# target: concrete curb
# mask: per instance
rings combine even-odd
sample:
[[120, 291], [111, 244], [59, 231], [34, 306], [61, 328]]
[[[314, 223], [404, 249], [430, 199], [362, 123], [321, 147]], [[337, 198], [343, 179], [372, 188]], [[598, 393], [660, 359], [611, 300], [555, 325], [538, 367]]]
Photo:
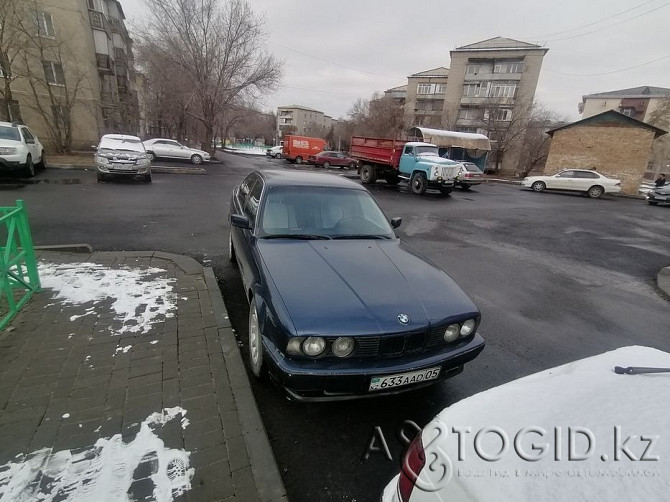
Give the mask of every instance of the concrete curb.
[[[163, 174], [181, 174], [204, 175], [208, 174], [204, 168], [198, 167], [189, 168], [183, 167], [152, 167], [152, 173]], [[80, 166], [61, 164], [49, 164], [47, 169], [53, 169], [95, 171], [94, 166]], [[219, 165], [219, 162], [215, 163]]]
[[78, 244], [72, 244], [54, 245], [34, 246], [34, 251], [55, 251], [60, 252], [81, 253], [85, 253], [89, 254], [93, 253], [93, 249], [91, 245], [84, 243]]
[[253, 396], [251, 386], [242, 359], [212, 267], [202, 267], [212, 303], [212, 309], [217, 320], [218, 333], [222, 348], [244, 437], [260, 502], [287, 502], [288, 498], [257, 406]]
[[670, 266], [664, 268], [660, 270], [657, 276], [657, 284], [658, 288], [662, 290], [670, 298]]

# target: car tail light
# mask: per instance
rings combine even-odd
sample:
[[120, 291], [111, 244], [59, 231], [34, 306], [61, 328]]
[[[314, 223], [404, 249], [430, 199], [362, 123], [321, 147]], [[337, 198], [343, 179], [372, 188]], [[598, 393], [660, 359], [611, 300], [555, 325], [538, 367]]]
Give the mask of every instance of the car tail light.
[[465, 178], [471, 178], [473, 175], [472, 174], [468, 172], [468, 173], [465, 174]]
[[426, 463], [425, 453], [421, 439], [421, 432], [419, 432], [409, 446], [405, 454], [398, 482], [398, 492], [402, 502], [409, 502], [410, 497], [416, 482], [420, 474]]

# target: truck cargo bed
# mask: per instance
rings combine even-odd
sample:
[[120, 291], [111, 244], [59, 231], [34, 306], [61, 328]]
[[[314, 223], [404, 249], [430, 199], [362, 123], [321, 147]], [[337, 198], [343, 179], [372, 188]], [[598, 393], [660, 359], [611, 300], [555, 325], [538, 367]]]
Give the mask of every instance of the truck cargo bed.
[[358, 159], [363, 163], [367, 162], [390, 166], [396, 168], [398, 167], [400, 157], [402, 153], [402, 148], [407, 141], [380, 138], [362, 137], [353, 136], [351, 142], [350, 153], [351, 157]]

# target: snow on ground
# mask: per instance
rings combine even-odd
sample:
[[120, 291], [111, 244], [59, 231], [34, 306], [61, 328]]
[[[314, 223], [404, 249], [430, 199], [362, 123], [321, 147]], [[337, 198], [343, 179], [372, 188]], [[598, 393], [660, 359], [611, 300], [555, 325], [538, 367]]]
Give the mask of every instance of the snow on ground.
[[78, 501], [101, 500], [135, 500], [132, 483], [139, 480], [133, 478], [135, 471], [145, 472], [154, 485], [152, 500], [168, 501], [190, 490], [194, 469], [189, 467], [189, 451], [167, 448], [156, 434], [156, 430], [174, 419], [180, 419], [182, 428], [188, 426], [184, 408], [174, 407], [152, 414], [143, 421], [135, 438], [129, 442], [124, 442], [120, 433], [108, 438], [101, 438], [90, 448], [53, 452], [51, 448], [44, 448], [34, 452], [17, 456], [14, 461], [0, 467], [0, 499], [26, 501], [38, 500], [47, 502], [65, 500]]
[[253, 147], [245, 148], [225, 147], [223, 151], [230, 153], [246, 154], [251, 155], [266, 155], [267, 147]]
[[38, 269], [42, 287], [51, 289], [56, 292], [55, 298], [68, 305], [78, 306], [94, 302], [94, 307], [88, 307], [85, 314], [70, 316], [71, 321], [88, 314], [95, 314], [95, 305], [108, 299], [112, 300], [111, 307], [115, 313], [115, 320], [122, 321], [122, 327], [113, 334], [132, 333], [145, 333], [156, 323], [166, 318], [173, 317], [176, 309], [177, 296], [172, 289], [177, 279], [165, 278], [166, 271], [159, 268], [142, 269], [125, 266], [118, 268], [112, 268], [99, 264], [89, 263], [56, 264], [45, 262], [39, 262]]

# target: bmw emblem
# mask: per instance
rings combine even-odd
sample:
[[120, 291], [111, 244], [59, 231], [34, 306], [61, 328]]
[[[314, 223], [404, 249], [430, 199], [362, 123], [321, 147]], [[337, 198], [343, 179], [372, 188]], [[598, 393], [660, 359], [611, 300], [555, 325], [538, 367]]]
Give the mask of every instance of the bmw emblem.
[[397, 318], [400, 323], [404, 325], [407, 325], [410, 321], [410, 319], [408, 315], [403, 313], [399, 314], [398, 314]]

